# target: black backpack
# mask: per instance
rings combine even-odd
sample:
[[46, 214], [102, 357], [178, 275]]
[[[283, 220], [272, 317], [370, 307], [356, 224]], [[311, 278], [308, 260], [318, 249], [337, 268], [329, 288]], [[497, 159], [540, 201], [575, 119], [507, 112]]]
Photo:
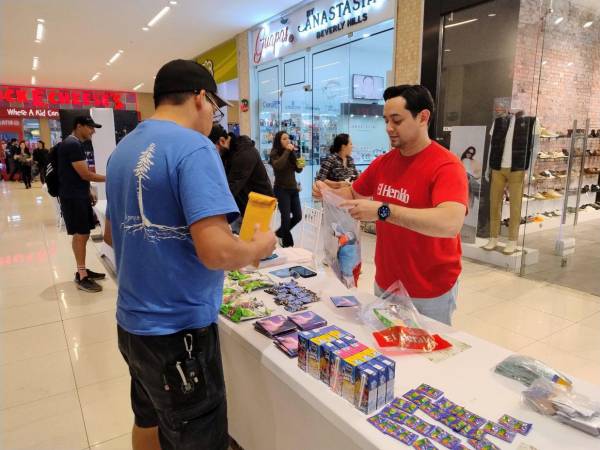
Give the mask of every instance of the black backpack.
[[46, 167], [46, 184], [49, 195], [53, 197], [58, 197], [59, 193], [58, 161], [58, 151], [60, 144], [60, 142], [50, 149], [48, 157], [48, 163]]

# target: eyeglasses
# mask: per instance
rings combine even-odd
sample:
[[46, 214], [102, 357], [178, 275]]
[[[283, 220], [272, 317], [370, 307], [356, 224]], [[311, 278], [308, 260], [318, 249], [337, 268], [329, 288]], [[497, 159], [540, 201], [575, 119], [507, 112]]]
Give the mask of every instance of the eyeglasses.
[[218, 106], [215, 99], [214, 99], [210, 93], [206, 92], [206, 97], [209, 102], [212, 105], [213, 109], [213, 123], [219, 123], [224, 118], [224, 114]]

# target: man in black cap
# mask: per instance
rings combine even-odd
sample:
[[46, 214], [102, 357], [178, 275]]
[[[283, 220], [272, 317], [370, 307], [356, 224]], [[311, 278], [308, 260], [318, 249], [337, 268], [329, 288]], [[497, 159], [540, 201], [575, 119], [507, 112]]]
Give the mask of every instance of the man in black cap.
[[72, 235], [72, 246], [77, 266], [75, 277], [75, 282], [78, 288], [87, 292], [99, 292], [103, 289], [95, 280], [105, 279], [105, 274], [92, 271], [86, 268], [86, 246], [89, 239], [90, 232], [95, 226], [95, 220], [92, 207], [97, 200], [90, 190], [90, 182], [104, 182], [106, 178], [89, 170], [84, 150], [84, 142], [91, 140], [96, 128], [102, 128], [89, 116], [77, 116], [74, 121], [72, 134], [63, 140], [59, 146], [57, 155], [58, 161], [59, 199], [63, 218], [69, 235]]
[[259, 152], [255, 147], [254, 142], [246, 135], [237, 136], [232, 133], [227, 133], [220, 124], [214, 124], [208, 139], [214, 143], [222, 158], [230, 190], [240, 211], [240, 217], [231, 226], [234, 233], [239, 234], [242, 220], [248, 201], [249, 193], [253, 192], [274, 197], [273, 189], [264, 164], [261, 159]]
[[131, 380], [131, 400], [135, 418], [131, 441], [135, 450], [207, 449], [226, 450], [229, 444], [224, 379], [219, 345], [217, 323], [223, 292], [224, 270], [238, 269], [272, 254], [276, 241], [273, 232], [256, 232], [250, 243], [233, 236], [228, 225], [240, 214], [229, 189], [223, 166], [212, 142], [207, 138], [213, 123], [223, 117], [220, 108], [228, 104], [218, 96], [216, 83], [206, 68], [192, 61], [174, 60], [164, 65], [157, 74], [154, 87], [155, 114], [122, 139], [109, 159], [107, 171], [107, 213], [105, 241], [114, 248], [118, 280], [117, 316], [119, 348], [130, 368]]

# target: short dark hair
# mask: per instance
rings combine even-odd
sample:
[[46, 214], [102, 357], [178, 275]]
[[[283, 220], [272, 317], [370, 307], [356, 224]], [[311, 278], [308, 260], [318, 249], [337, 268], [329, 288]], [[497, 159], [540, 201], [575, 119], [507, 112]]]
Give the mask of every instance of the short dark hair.
[[349, 141], [349, 135], [345, 133], [342, 133], [337, 135], [334, 139], [332, 146], [330, 148], [330, 153], [335, 154], [339, 153], [341, 151], [341, 147], [344, 145], [348, 145]]
[[219, 124], [217, 123], [218, 124], [213, 124], [211, 131], [208, 137], [215, 145], [217, 144], [220, 138], [224, 138], [227, 139], [228, 135], [227, 131]]
[[430, 110], [430, 121], [435, 111], [435, 104], [432, 96], [429, 90], [425, 86], [419, 85], [399, 85], [388, 87], [384, 92], [383, 97], [385, 101], [400, 96], [406, 100], [406, 109], [410, 111], [413, 117], [416, 117], [422, 110]]
[[154, 102], [155, 108], [161, 105], [165, 105], [166, 104], [170, 105], [177, 106], [184, 104], [189, 98], [196, 93], [189, 91], [191, 92], [178, 92], [174, 93], [160, 94], [154, 97]]

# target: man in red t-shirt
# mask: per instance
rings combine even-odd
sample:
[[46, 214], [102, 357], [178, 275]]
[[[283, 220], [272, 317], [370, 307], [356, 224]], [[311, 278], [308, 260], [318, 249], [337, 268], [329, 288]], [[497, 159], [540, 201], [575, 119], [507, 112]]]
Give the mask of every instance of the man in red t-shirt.
[[[349, 199], [341, 205], [347, 207], [354, 218], [363, 221], [376, 221], [377, 240], [375, 256], [376, 276], [376, 295], [388, 289], [397, 281], [401, 281], [420, 313], [444, 323], [451, 324], [451, 316], [456, 307], [457, 281], [461, 271], [461, 251], [460, 232], [467, 209], [468, 194], [467, 177], [463, 166], [455, 155], [429, 138], [428, 125], [434, 110], [434, 103], [430, 92], [421, 85], [401, 85], [388, 88], [384, 93], [384, 118], [392, 150], [374, 160], [351, 187], [336, 190], [337, 194]], [[319, 196], [322, 189], [329, 188], [318, 181], [314, 189], [315, 196]]]

